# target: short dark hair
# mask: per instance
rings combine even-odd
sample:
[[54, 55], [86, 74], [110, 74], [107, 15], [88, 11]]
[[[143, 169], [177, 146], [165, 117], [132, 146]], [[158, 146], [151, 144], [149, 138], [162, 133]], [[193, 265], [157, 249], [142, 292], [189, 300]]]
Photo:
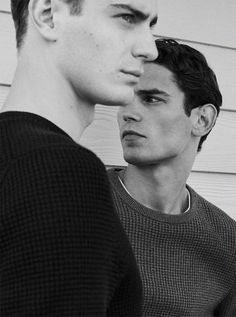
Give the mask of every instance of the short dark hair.
[[[16, 31], [16, 44], [18, 49], [22, 46], [24, 37], [26, 33], [27, 29], [28, 9], [29, 1], [31, 0], [11, 0], [11, 9]], [[85, 0], [60, 0], [66, 2], [70, 7], [70, 11], [72, 15], [75, 15], [81, 13], [82, 3]]]
[[[204, 55], [197, 50], [187, 45], [178, 43], [178, 42], [172, 39], [159, 39], [155, 40], [158, 51], [158, 56], [155, 62], [165, 67], [173, 73], [174, 79], [178, 86], [185, 95], [185, 102], [184, 106], [186, 115], [190, 116], [192, 109], [208, 103], [212, 104], [216, 107], [218, 116], [222, 102], [222, 96], [219, 89], [216, 76], [212, 69], [209, 66]], [[201, 150], [202, 144], [205, 140], [210, 132], [205, 135], [201, 137], [198, 147], [198, 152]]]

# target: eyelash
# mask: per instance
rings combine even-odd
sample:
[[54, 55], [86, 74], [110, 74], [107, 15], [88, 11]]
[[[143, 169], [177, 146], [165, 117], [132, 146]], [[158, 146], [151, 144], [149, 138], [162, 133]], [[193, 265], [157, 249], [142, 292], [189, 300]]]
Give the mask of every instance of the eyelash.
[[133, 14], [123, 13], [124, 14], [120, 14], [116, 16], [121, 18], [126, 22], [130, 24], [134, 24], [135, 22], [135, 16]]
[[160, 98], [154, 97], [146, 97], [142, 99], [144, 100], [143, 101], [150, 104], [151, 103], [163, 102], [165, 101]]

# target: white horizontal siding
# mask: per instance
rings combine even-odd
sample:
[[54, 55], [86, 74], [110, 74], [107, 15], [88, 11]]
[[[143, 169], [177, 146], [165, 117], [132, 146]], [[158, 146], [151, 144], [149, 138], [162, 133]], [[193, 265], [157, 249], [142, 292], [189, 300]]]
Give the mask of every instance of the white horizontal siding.
[[9, 91], [9, 87], [5, 86], [1, 86], [0, 84], [0, 110], [6, 98]]
[[10, 11], [10, 1], [12, 0], [1, 0], [0, 5], [0, 10], [6, 11]]
[[236, 0], [157, 0], [159, 4], [159, 20], [154, 31], [159, 35], [173, 37], [180, 39], [196, 41], [202, 43], [206, 43], [236, 48], [235, 24], [236, 10]]

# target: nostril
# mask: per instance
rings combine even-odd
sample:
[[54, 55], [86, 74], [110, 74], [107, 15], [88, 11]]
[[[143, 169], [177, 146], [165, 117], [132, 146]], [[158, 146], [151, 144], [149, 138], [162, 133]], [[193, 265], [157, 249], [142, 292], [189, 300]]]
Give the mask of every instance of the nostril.
[[125, 115], [124, 117], [124, 121], [127, 121], [125, 122], [130, 121], [133, 119], [129, 116]]
[[134, 121], [136, 121], [137, 120], [135, 116], [133, 115], [124, 115], [124, 117], [123, 118], [125, 122]]

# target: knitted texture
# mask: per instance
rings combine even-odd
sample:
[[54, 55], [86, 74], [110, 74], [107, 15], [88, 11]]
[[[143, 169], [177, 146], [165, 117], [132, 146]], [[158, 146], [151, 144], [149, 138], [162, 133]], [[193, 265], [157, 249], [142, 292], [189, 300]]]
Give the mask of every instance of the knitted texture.
[[144, 300], [143, 315], [149, 317], [197, 317], [224, 316], [231, 317], [236, 316], [236, 222], [218, 208], [200, 196], [188, 186], [191, 198], [191, 207], [188, 212], [180, 215], [165, 215], [145, 207], [133, 199], [126, 191], [118, 178], [118, 169], [113, 169], [108, 172], [112, 187], [114, 203], [122, 223], [129, 238], [133, 248], [141, 273], [144, 291]]
[[105, 168], [101, 162], [93, 153], [78, 145], [64, 132], [52, 123], [37, 115], [21, 112], [8, 112], [0, 114], [0, 253], [0, 316], [22, 317], [101, 316], [140, 316], [142, 291], [140, 278], [132, 250], [114, 209]]

